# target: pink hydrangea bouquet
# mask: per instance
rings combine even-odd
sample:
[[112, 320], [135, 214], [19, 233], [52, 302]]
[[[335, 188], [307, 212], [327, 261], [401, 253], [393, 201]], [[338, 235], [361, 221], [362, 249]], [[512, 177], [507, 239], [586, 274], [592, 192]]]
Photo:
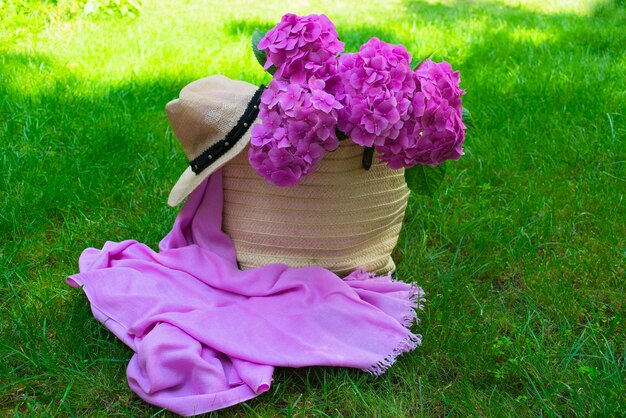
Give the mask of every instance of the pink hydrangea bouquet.
[[462, 147], [466, 134], [463, 116], [468, 114], [462, 106], [459, 72], [446, 62], [437, 63], [429, 59], [414, 60], [404, 46], [390, 44], [374, 37], [361, 46], [358, 52], [346, 53], [333, 23], [324, 15], [298, 16], [286, 13], [277, 25], [265, 33], [257, 30], [253, 36], [253, 49], [258, 60], [273, 77], [261, 98], [260, 123], [253, 127], [248, 158], [254, 169], [270, 183], [280, 186], [297, 185], [303, 177], [313, 172], [325, 153], [335, 150], [342, 140], [349, 140], [364, 147], [363, 167], [368, 170], [374, 154], [391, 169], [405, 168], [405, 177], [410, 190], [432, 195], [434, 183], [440, 182], [445, 172], [442, 163], [448, 160], [458, 160], [463, 153]]

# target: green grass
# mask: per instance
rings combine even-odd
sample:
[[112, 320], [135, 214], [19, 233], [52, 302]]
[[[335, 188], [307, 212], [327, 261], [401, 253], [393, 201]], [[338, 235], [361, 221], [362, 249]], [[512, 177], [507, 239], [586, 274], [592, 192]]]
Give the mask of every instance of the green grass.
[[3, 1], [0, 10], [0, 415], [163, 415], [167, 413], [142, 402], [126, 387], [125, 366], [132, 353], [93, 319], [83, 293], [64, 284], [64, 277], [77, 271], [77, 259], [85, 247], [132, 238], [155, 246], [173, 223], [177, 211], [165, 205], [167, 193], [187, 163], [168, 125], [163, 106], [188, 82], [216, 72], [255, 83], [269, 80], [251, 54], [248, 41], [254, 27], [270, 28], [284, 12], [328, 14], [351, 51], [372, 36], [404, 44], [417, 56], [434, 51], [434, 60], [447, 60], [462, 72], [466, 106], [472, 111], [476, 126], [466, 139], [466, 156], [449, 166], [445, 184], [435, 199], [412, 197], [397, 252], [399, 277], [420, 282], [429, 299], [417, 330], [425, 336], [423, 346], [404, 357], [378, 380], [355, 370], [320, 368], [276, 371], [273, 390], [247, 403], [220, 412], [216, 415], [387, 416], [626, 416], [626, 271], [626, 8], [623, 1], [521, 2], [342, 1], [317, 7], [315, 2], [234, 2], [146, 1], [138, 19], [85, 17], [68, 2]]

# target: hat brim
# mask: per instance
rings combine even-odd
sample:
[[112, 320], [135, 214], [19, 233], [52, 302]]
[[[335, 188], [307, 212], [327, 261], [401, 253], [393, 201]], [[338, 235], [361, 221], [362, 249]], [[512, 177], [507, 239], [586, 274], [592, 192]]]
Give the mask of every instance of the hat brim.
[[197, 174], [193, 172], [190, 166], [184, 171], [170, 192], [167, 202], [169, 206], [174, 207], [178, 205], [209, 176], [228, 162], [244, 150], [250, 141], [252, 129], [255, 123], [259, 122], [258, 116], [253, 124], [237, 142], [233, 147], [204, 170]]

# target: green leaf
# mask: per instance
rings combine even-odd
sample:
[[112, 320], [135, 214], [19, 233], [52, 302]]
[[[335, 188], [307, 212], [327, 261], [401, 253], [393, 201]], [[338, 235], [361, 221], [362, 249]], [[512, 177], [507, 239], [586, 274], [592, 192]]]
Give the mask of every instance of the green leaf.
[[[261, 40], [265, 35], [266, 33], [256, 28], [252, 36], [252, 46], [253, 52], [258, 62], [264, 67], [267, 59], [265, 52], [258, 49], [258, 45]], [[274, 75], [277, 69], [276, 67], [272, 65], [266, 71], [271, 74]]]
[[434, 52], [431, 52], [420, 60], [421, 59], [413, 58], [410, 65], [410, 67], [414, 70], [415, 70], [421, 66], [424, 62], [432, 56]]
[[445, 164], [440, 164], [434, 167], [425, 165], [417, 165], [405, 170], [405, 180], [410, 190], [417, 194], [432, 197], [441, 184], [445, 176], [446, 168]]
[[467, 108], [463, 107], [462, 110], [462, 119], [465, 125], [471, 128], [475, 127], [474, 121], [471, 115], [471, 113]]
[[255, 56], [258, 62], [263, 66], [265, 65], [266, 61], [266, 56], [265, 52], [258, 49], [258, 45], [261, 40], [265, 35], [266, 33], [256, 28], [252, 36], [252, 48]]

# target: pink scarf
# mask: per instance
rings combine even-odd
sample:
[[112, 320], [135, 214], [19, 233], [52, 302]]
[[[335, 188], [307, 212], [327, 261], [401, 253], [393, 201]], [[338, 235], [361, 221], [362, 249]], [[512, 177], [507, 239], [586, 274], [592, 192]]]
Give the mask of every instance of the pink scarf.
[[408, 330], [416, 318], [415, 308], [422, 308], [423, 292], [420, 287], [358, 271], [343, 279], [320, 267], [291, 268], [278, 264], [242, 271], [237, 268], [235, 247], [229, 237], [221, 231], [222, 195], [222, 174], [220, 169], [195, 190], [179, 214], [171, 231], [160, 243], [158, 253], [136, 241], [106, 242], [102, 250], [91, 248], [84, 250], [79, 261], [80, 272], [67, 278], [68, 285], [82, 288], [90, 301], [94, 316], [135, 352], [127, 368], [129, 386], [145, 401], [183, 415], [195, 415], [227, 407], [250, 399], [270, 389], [274, 367], [339, 366], [357, 368], [376, 375], [383, 374], [399, 354], [412, 350], [421, 343], [421, 336]]

